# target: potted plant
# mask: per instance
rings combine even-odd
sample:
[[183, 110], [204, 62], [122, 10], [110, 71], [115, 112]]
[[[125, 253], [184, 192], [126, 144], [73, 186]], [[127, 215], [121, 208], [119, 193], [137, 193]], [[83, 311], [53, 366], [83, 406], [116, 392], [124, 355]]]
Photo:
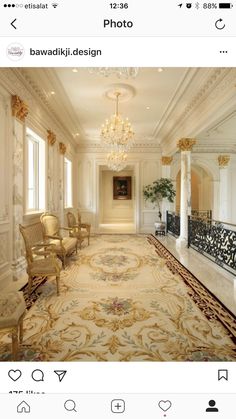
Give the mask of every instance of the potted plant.
[[157, 206], [158, 210], [158, 215], [161, 222], [162, 215], [161, 210], [161, 203], [164, 197], [165, 198], [170, 202], [172, 203], [174, 202], [174, 198], [176, 194], [172, 181], [168, 178], [159, 178], [161, 179], [155, 181], [151, 184], [150, 185], [146, 185], [143, 190], [144, 198], [144, 199], [153, 203]]

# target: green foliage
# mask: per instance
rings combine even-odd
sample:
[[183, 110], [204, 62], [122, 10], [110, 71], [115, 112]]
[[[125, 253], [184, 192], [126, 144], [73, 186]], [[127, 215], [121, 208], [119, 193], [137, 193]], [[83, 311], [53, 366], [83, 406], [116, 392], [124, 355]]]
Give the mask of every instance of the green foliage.
[[157, 205], [160, 214], [160, 204], [164, 197], [165, 198], [170, 202], [172, 203], [174, 202], [174, 198], [176, 194], [173, 184], [171, 180], [167, 178], [159, 178], [161, 179], [155, 181], [151, 184], [144, 187], [143, 192], [145, 200], [147, 200], [156, 205]]

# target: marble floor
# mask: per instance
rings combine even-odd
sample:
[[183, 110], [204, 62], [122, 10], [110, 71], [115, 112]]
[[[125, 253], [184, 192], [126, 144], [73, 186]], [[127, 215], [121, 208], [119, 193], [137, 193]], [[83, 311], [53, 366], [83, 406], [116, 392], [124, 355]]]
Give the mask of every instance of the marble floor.
[[135, 225], [134, 223], [115, 223], [111, 224], [105, 223], [101, 223], [103, 224], [99, 224], [99, 233], [108, 234], [135, 234], [136, 230]]
[[181, 263], [183, 265], [200, 280], [202, 284], [216, 296], [230, 311], [236, 315], [236, 277], [214, 263], [193, 249], [183, 248], [176, 247], [176, 239], [170, 235], [163, 237], [159, 236], [158, 238], [163, 244]]

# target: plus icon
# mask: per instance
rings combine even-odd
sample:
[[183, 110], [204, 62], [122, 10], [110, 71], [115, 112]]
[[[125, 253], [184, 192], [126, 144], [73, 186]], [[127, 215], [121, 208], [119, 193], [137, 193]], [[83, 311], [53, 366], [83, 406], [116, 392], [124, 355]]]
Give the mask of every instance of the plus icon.
[[114, 399], [113, 401], [112, 399], [111, 406], [111, 411], [114, 413], [124, 413], [125, 409], [125, 401], [121, 399]]

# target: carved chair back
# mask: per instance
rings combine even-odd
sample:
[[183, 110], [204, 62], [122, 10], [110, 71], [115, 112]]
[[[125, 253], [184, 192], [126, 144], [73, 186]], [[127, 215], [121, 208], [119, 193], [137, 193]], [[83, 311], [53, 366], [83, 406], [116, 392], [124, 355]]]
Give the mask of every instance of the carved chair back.
[[26, 256], [27, 262], [28, 264], [32, 262], [33, 262], [34, 257], [33, 256], [33, 250], [34, 246], [38, 243], [43, 242], [43, 232], [42, 223], [38, 222], [27, 226], [19, 225], [19, 228], [24, 240], [26, 252]]
[[67, 212], [67, 216], [68, 226], [69, 228], [73, 228], [77, 223], [76, 224], [76, 219], [73, 213], [71, 212]]
[[60, 227], [58, 217], [54, 215], [49, 213], [46, 213], [41, 215], [40, 220], [42, 224], [43, 228], [43, 231], [44, 235], [54, 236], [55, 235], [59, 235], [59, 231]]

